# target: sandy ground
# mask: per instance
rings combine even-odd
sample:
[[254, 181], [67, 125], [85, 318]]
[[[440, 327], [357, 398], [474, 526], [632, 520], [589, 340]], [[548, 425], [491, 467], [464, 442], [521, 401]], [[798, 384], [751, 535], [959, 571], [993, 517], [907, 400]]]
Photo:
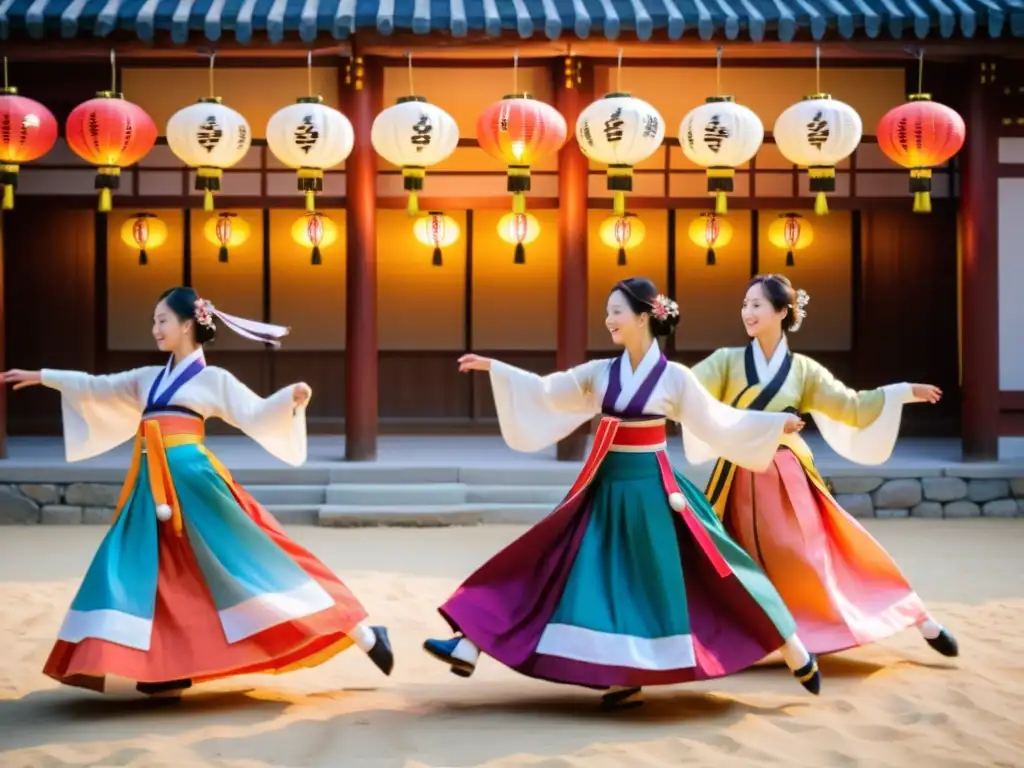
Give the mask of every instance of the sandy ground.
[[446, 631], [434, 608], [474, 566], [520, 532], [518, 528], [331, 530], [298, 527], [291, 532], [341, 574], [371, 610], [372, 619], [389, 624], [396, 652], [395, 674], [385, 679], [356, 648], [319, 668], [281, 677], [250, 677], [194, 689], [177, 705], [111, 698], [58, 686], [39, 672], [76, 586], [102, 534], [101, 528], [0, 528], [0, 766], [6, 768], [76, 766], [229, 766], [236, 768], [319, 766], [331, 768], [506, 766], [603, 768], [607, 766], [848, 766], [912, 768], [1024, 766], [1024, 520], [920, 521], [873, 521], [870, 528], [899, 560], [935, 613], [959, 638], [962, 657], [949, 661], [930, 650], [912, 629], [878, 645], [823, 659], [824, 689], [820, 699], [807, 695], [783, 668], [768, 665], [710, 684], [650, 689], [645, 708], [613, 714], [596, 713], [594, 692], [531, 681], [485, 659], [471, 680], [458, 679], [419, 650], [423, 637]]

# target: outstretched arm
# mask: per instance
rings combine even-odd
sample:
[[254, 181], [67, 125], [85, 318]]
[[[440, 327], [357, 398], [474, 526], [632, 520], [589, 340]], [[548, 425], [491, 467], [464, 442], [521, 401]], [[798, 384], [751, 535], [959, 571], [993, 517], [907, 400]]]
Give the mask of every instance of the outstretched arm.
[[219, 378], [217, 415], [227, 423], [241, 430], [277, 458], [294, 466], [302, 465], [307, 457], [306, 408], [313, 392], [307, 384], [301, 383], [287, 386], [266, 398], [262, 398], [226, 370], [216, 369]]

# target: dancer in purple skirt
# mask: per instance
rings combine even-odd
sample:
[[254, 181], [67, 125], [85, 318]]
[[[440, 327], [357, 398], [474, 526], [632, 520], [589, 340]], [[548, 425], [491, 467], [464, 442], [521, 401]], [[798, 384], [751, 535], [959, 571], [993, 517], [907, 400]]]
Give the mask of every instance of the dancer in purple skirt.
[[514, 450], [535, 451], [553, 444], [596, 415], [603, 414], [587, 461], [565, 499], [544, 519], [478, 569], [439, 610], [457, 634], [449, 639], [427, 639], [423, 648], [461, 676], [470, 677], [482, 652], [526, 676], [604, 690], [603, 707], [638, 706], [641, 687], [715, 678], [745, 669], [778, 649], [803, 687], [817, 695], [821, 680], [816, 661], [795, 634], [795, 621], [764, 573], [726, 533], [703, 493], [670, 466], [666, 451], [666, 418], [682, 424], [686, 451], [714, 449], [738, 465], [760, 472], [770, 464], [783, 433], [801, 430], [804, 422], [790, 414], [735, 410], [714, 400], [686, 367], [666, 361], [654, 337], [671, 334], [679, 318], [678, 307], [644, 278], [630, 278], [615, 285], [608, 299], [606, 324], [614, 342], [626, 348], [621, 357], [594, 361], [545, 377], [469, 353], [459, 359], [460, 371], [489, 370], [502, 436]]

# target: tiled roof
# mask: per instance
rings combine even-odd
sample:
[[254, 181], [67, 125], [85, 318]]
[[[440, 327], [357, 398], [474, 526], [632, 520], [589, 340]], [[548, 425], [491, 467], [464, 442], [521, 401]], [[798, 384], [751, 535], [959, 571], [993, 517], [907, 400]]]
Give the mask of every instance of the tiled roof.
[[265, 35], [273, 43], [289, 37], [311, 42], [323, 33], [341, 40], [361, 29], [384, 35], [442, 33], [456, 37], [478, 34], [494, 37], [510, 33], [522, 38], [575, 39], [595, 38], [647, 40], [657, 33], [673, 40], [681, 38], [774, 40], [789, 41], [797, 37], [883, 38], [1024, 37], [1024, 0], [0, 0], [0, 38], [52, 39], [91, 36], [103, 38], [118, 31], [132, 33], [144, 41], [168, 35], [174, 43], [233, 40], [244, 43]]

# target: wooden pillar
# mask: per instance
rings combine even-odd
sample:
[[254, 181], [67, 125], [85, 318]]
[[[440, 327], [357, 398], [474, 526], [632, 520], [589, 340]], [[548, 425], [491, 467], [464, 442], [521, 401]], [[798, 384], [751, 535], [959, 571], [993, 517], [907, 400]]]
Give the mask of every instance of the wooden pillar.
[[347, 252], [346, 275], [346, 341], [345, 458], [349, 461], [368, 461], [376, 459], [378, 428], [378, 362], [376, 212], [377, 160], [370, 139], [373, 120], [382, 108], [383, 71], [379, 63], [372, 58], [355, 55], [347, 63], [341, 77], [341, 108], [354, 127], [354, 148], [346, 163], [346, 232]]
[[[588, 291], [588, 214], [587, 207], [589, 163], [578, 147], [575, 137], [575, 126], [579, 114], [590, 101], [592, 68], [576, 57], [567, 56], [555, 62], [553, 75], [556, 107], [567, 121], [570, 137], [558, 155], [558, 187], [559, 201], [558, 234], [559, 267], [557, 333], [557, 370], [565, 370], [586, 361], [588, 341], [587, 295]], [[567, 461], [582, 460], [590, 428], [588, 423], [560, 442], [557, 447], [557, 459]]]
[[999, 348], [998, 343], [998, 222], [997, 214], [998, 142], [999, 124], [995, 101], [1000, 87], [994, 64], [986, 62], [971, 62], [967, 85], [965, 119], [967, 127], [966, 143], [962, 155], [960, 198], [961, 214], [961, 367], [963, 452], [966, 460], [992, 460], [998, 457]]

